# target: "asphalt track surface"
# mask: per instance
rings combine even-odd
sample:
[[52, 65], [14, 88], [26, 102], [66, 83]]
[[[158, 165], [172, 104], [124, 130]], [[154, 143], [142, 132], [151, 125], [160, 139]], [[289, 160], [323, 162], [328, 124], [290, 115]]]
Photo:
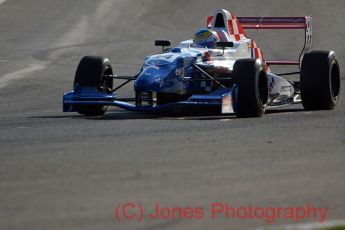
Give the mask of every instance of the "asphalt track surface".
[[[238, 119], [233, 116], [162, 116], [156, 117], [132, 113], [113, 108], [103, 117], [85, 117], [75, 114], [62, 114], [62, 93], [71, 89], [75, 70], [81, 57], [90, 54], [107, 56], [118, 74], [135, 74], [139, 69], [144, 57], [160, 50], [152, 45], [156, 38], [168, 38], [175, 42], [190, 38], [195, 31], [205, 25], [206, 18], [218, 8], [225, 8], [240, 16], [313, 16], [314, 48], [336, 50], [339, 59], [344, 87], [345, 60], [344, 29], [345, 1], [325, 1], [275, 0], [253, 1], [170, 1], [86, 0], [32, 1], [6, 0], [0, 6], [0, 229], [229, 229], [245, 229], [269, 226], [264, 220], [236, 220], [220, 217], [215, 220], [207, 217], [203, 220], [152, 220], [145, 218], [140, 224], [134, 221], [116, 222], [114, 212], [116, 204], [128, 201], [140, 202], [147, 213], [153, 211], [153, 206], [156, 201], [162, 206], [174, 207], [203, 207], [207, 210], [213, 202], [225, 202], [236, 207], [252, 205], [258, 207], [297, 207], [308, 203], [329, 209], [326, 220], [340, 220], [345, 218], [345, 89], [341, 93], [341, 100], [336, 110], [308, 112], [303, 110], [301, 106], [292, 106], [268, 112], [263, 118]], [[302, 45], [303, 32], [268, 32], [250, 32], [262, 47], [267, 58], [296, 57]], [[121, 95], [130, 96], [134, 85], [130, 85], [121, 90]], [[293, 221], [278, 220], [276, 225], [293, 224]]]

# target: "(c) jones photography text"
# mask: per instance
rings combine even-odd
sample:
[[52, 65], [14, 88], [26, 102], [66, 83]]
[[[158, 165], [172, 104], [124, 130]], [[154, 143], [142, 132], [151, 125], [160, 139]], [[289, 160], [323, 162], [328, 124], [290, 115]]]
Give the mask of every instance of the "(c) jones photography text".
[[210, 219], [214, 220], [219, 219], [236, 220], [258, 220], [263, 221], [269, 224], [273, 224], [280, 220], [292, 221], [296, 223], [303, 221], [314, 221], [322, 223], [326, 220], [328, 208], [320, 207], [315, 207], [309, 203], [299, 206], [275, 207], [261, 207], [250, 204], [246, 206], [235, 207], [226, 202], [213, 202], [206, 206], [175, 206], [171, 207], [162, 205], [156, 201], [152, 207], [147, 211], [140, 202], [127, 201], [116, 205], [115, 212], [116, 221], [119, 223], [122, 221], [130, 221], [141, 222], [145, 218], [153, 220], [171, 220], [175, 219], [184, 220], [203, 220]]

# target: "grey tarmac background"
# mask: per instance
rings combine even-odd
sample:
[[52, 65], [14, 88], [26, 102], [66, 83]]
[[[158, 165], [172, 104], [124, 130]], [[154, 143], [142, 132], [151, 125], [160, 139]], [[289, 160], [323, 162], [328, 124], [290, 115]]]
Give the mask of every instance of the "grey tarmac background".
[[[94, 54], [108, 56], [118, 74], [136, 74], [145, 56], [160, 50], [152, 45], [155, 38], [167, 38], [177, 42], [191, 37], [194, 32], [205, 25], [206, 18], [218, 8], [226, 8], [240, 16], [297, 16], [312, 15], [314, 19], [314, 47], [320, 49], [334, 49], [337, 53], [341, 67], [343, 86], [345, 69], [344, 23], [345, 1], [323, 0], [204, 1], [104, 0], [61, 0], [57, 1], [45, 0], [26, 1], [22, 0], [6, 0], [0, 6], [0, 229], [229, 229], [248, 229], [271, 226], [262, 220], [247, 220], [241, 221], [223, 218], [199, 220], [150, 220], [146, 217], [142, 223], [128, 222], [117, 224], [114, 215], [115, 204], [127, 201], [141, 202], [147, 213], [153, 211], [153, 205], [157, 200], [161, 206], [204, 207], [209, 215], [209, 206], [215, 201], [226, 202], [236, 207], [252, 205], [259, 207], [273, 207], [300, 206], [308, 203], [329, 209], [327, 220], [342, 220], [345, 216], [345, 120], [344, 89], [341, 94], [341, 100], [335, 111], [306, 112], [299, 105], [269, 112], [263, 118], [237, 119], [233, 116], [169, 116], [155, 117], [131, 113], [117, 109], [111, 109], [105, 117], [86, 118], [76, 114], [66, 114], [61, 112], [62, 93], [71, 89], [76, 66], [83, 55]], [[259, 32], [250, 32], [261, 46], [268, 58], [296, 57], [302, 45], [303, 32]], [[120, 91], [125, 96], [131, 95], [133, 84]], [[279, 220], [276, 225], [293, 224], [293, 222]]]

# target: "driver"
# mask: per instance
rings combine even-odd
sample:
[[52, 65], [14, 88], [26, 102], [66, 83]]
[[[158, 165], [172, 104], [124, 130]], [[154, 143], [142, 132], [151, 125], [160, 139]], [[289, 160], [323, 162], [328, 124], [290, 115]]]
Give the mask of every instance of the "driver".
[[220, 41], [219, 37], [216, 31], [209, 29], [201, 29], [196, 32], [193, 38], [193, 41], [195, 45], [203, 47], [211, 48], [211, 49], [216, 47], [216, 42]]

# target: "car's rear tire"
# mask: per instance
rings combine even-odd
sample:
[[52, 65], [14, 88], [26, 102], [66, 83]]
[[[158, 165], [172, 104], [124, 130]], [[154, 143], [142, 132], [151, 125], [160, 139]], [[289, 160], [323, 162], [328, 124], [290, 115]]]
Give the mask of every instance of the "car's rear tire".
[[[84, 56], [81, 60], [77, 68], [74, 80], [74, 90], [76, 91], [78, 87], [94, 87], [101, 92], [110, 93], [113, 87], [113, 78], [105, 78], [104, 75], [112, 75], [113, 73], [112, 68], [110, 64], [108, 59], [102, 57], [94, 56]], [[103, 115], [107, 111], [107, 106], [98, 105], [86, 106], [79, 105], [75, 108], [77, 112], [84, 115], [91, 116]]]
[[264, 65], [261, 60], [257, 59], [240, 59], [235, 62], [232, 74], [232, 77], [236, 86], [237, 91], [235, 100], [236, 100], [235, 112], [237, 117], [261, 117], [265, 112], [267, 106], [268, 98], [268, 90], [267, 77]]
[[308, 110], [330, 110], [334, 109], [339, 100], [340, 90], [340, 70], [338, 62], [334, 51], [312, 51], [305, 54], [302, 61], [301, 70], [301, 74], [300, 78], [301, 82], [301, 95], [303, 107]]

